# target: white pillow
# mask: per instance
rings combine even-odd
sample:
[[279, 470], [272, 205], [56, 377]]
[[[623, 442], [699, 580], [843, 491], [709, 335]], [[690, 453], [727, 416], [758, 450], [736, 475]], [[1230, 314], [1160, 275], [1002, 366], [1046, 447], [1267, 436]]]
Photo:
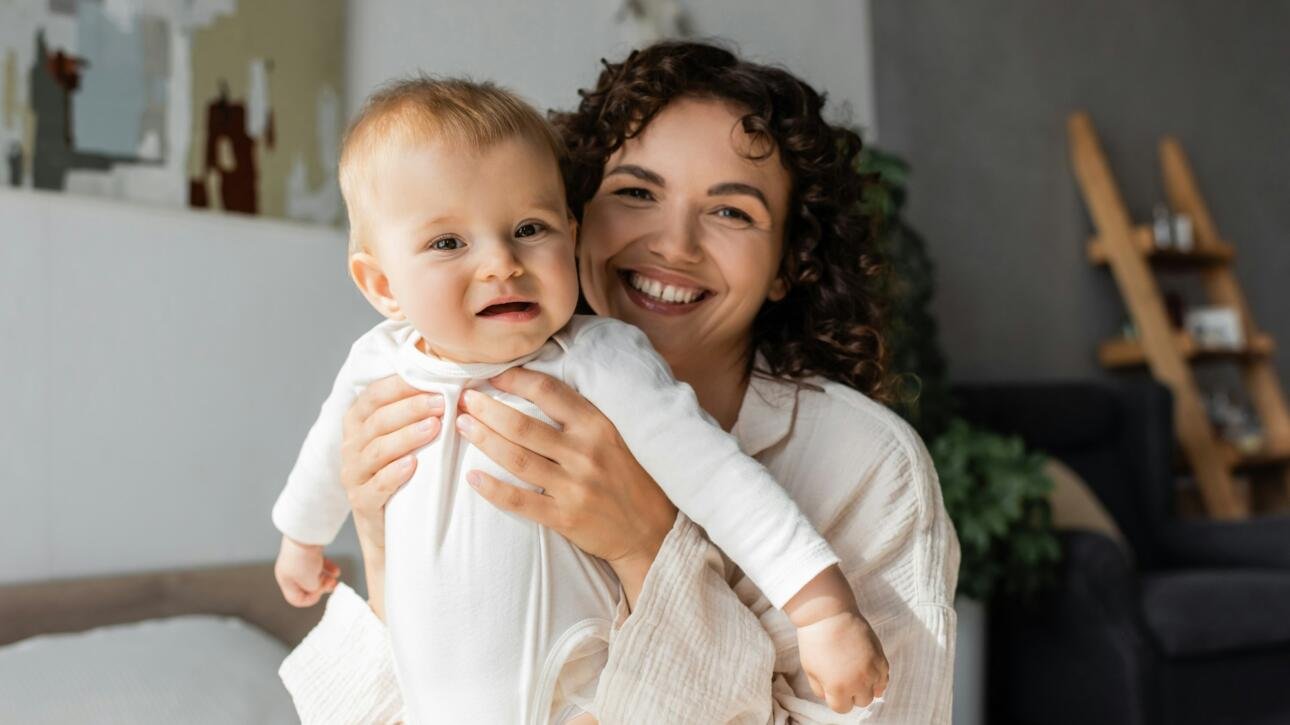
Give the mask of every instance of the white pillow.
[[92, 723], [213, 725], [300, 722], [276, 671], [288, 652], [285, 646], [260, 630], [234, 617], [192, 615], [98, 628], [84, 632], [35, 636], [0, 648], [0, 722], [39, 724]]

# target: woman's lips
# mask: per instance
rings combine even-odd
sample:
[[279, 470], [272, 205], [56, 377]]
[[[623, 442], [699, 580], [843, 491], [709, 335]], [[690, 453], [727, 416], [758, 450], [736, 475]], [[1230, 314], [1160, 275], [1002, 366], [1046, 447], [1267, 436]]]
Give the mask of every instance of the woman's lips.
[[689, 288], [700, 292], [688, 302], [666, 300], [637, 288], [633, 281], [640, 283], [648, 282], [652, 291], [667, 287], [661, 280], [632, 270], [620, 270], [618, 274], [622, 288], [629, 300], [639, 307], [651, 312], [664, 315], [683, 315], [692, 312], [713, 295], [709, 290], [698, 288]]
[[477, 317], [507, 322], [524, 322], [536, 318], [540, 312], [540, 305], [534, 302], [517, 301], [491, 305], [478, 312]]

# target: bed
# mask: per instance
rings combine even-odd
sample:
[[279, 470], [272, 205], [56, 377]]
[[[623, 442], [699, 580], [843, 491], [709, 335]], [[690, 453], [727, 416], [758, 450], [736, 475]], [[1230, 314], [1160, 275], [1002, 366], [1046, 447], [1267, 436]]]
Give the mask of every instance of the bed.
[[[0, 586], [0, 722], [47, 723], [298, 723], [291, 702], [276, 675], [278, 663], [321, 618], [322, 605], [297, 610], [283, 601], [273, 577], [271, 563], [251, 564]], [[346, 574], [358, 571], [351, 560], [337, 560]]]

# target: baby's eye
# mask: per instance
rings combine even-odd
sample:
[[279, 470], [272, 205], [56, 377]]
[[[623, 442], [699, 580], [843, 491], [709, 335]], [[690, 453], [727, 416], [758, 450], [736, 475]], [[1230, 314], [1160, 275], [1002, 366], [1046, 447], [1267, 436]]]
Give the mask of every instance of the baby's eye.
[[725, 218], [732, 219], [747, 223], [753, 222], [751, 216], [741, 210], [731, 207], [721, 207], [716, 212], [717, 215]]
[[453, 237], [444, 237], [432, 241], [429, 248], [439, 251], [454, 251], [463, 247], [464, 243], [460, 239]]
[[546, 229], [544, 224], [537, 222], [525, 222], [518, 227], [515, 232], [515, 237], [519, 238], [523, 238], [535, 236], [539, 234]]
[[614, 191], [613, 194], [616, 195], [645, 201], [652, 200], [653, 196], [649, 190], [638, 187], [627, 187]]

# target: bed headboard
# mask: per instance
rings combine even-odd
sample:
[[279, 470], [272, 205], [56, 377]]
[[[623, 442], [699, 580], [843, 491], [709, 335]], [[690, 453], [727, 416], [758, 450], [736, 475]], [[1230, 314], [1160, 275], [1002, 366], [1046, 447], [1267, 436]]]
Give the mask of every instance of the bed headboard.
[[[0, 646], [41, 633], [80, 631], [96, 627], [178, 615], [207, 613], [238, 616], [293, 648], [321, 618], [326, 598], [311, 608], [299, 609], [284, 602], [274, 578], [272, 562], [6, 585], [0, 587]], [[348, 557], [336, 557], [345, 581], [352, 586], [359, 569]]]

